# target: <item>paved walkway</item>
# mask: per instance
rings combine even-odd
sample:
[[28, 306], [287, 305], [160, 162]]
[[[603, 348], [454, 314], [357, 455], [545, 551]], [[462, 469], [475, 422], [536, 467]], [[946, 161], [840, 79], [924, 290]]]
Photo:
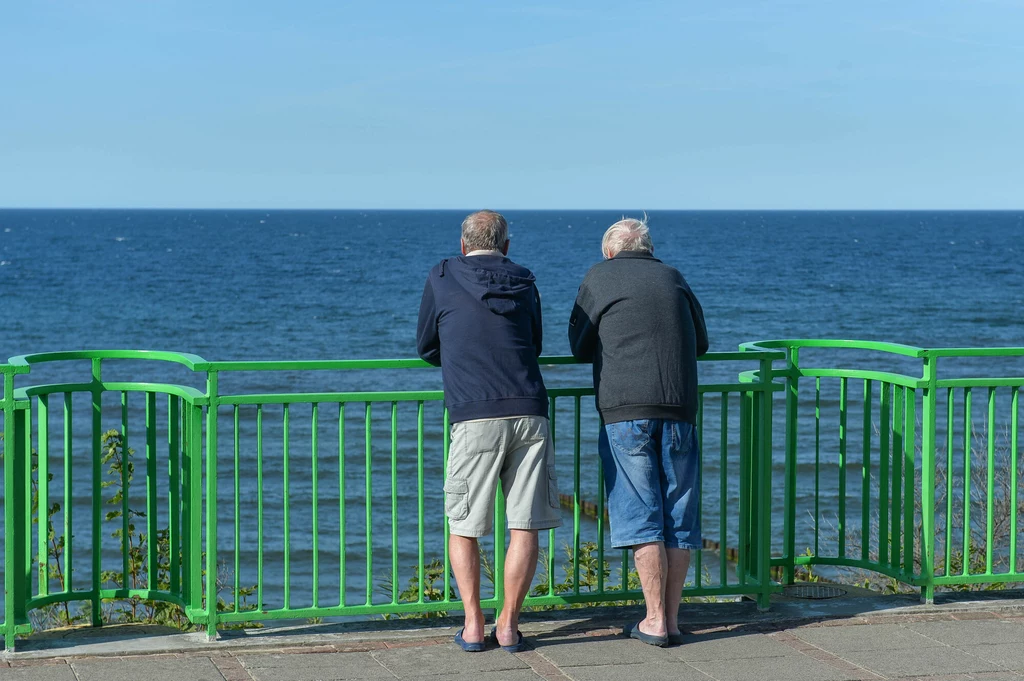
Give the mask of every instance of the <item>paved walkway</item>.
[[679, 681], [864, 680], [916, 677], [936, 681], [1024, 679], [1024, 598], [949, 603], [925, 607], [899, 597], [779, 603], [768, 613], [759, 613], [748, 603], [683, 606], [693, 633], [684, 645], [660, 650], [621, 636], [621, 628], [638, 610], [601, 609], [555, 613], [556, 619], [532, 620], [523, 627], [533, 649], [516, 655], [493, 649], [477, 654], [465, 654], [451, 642], [456, 626], [416, 628], [407, 621], [350, 626], [291, 627], [228, 633], [221, 641], [208, 643], [204, 636], [115, 627], [45, 636], [25, 642], [17, 653], [0, 658], [0, 681], [301, 681], [353, 679], [457, 679], [489, 681], [640, 679], [647, 681], [670, 679]]

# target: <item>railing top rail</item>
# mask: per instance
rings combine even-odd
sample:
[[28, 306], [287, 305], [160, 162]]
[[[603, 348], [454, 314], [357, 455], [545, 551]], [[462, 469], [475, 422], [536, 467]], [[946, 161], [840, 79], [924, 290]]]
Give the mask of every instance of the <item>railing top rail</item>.
[[776, 339], [747, 342], [740, 345], [741, 350], [763, 351], [769, 349], [816, 348], [856, 349], [883, 352], [916, 358], [924, 357], [928, 350], [919, 347], [896, 343], [878, 341], [831, 339]]
[[1024, 356], [1024, 347], [996, 347], [992, 348], [939, 348], [925, 349], [924, 356], [936, 358], [937, 357], [1011, 357]]
[[[432, 366], [421, 359], [359, 359], [337, 360], [290, 360], [280, 361], [268, 360], [246, 361], [214, 361], [208, 363], [207, 370], [219, 372], [240, 371], [339, 370], [422, 368], [428, 368]], [[784, 357], [783, 353], [768, 350], [749, 352], [719, 352], [709, 353], [698, 359], [702, 361], [751, 361], [763, 359], [780, 359]], [[539, 358], [539, 365], [546, 366], [590, 364], [567, 356], [543, 356]]]
[[127, 359], [172, 362], [183, 365], [194, 371], [206, 371], [210, 363], [200, 356], [188, 353], [161, 351], [116, 349], [114, 350], [97, 350], [63, 351], [38, 353], [15, 356], [9, 359], [9, 365], [21, 370], [16, 373], [27, 373], [31, 365], [51, 362], [77, 360], [110, 359]]

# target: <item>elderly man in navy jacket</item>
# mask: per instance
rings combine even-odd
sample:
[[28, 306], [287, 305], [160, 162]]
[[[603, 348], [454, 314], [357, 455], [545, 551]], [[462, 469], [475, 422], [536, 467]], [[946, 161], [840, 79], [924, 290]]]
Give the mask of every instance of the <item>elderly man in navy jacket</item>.
[[454, 639], [469, 653], [485, 648], [484, 620], [479, 601], [480, 572], [478, 538], [492, 532], [496, 487], [500, 479], [506, 502], [506, 515], [511, 537], [505, 561], [504, 584], [505, 606], [490, 637], [512, 653], [525, 648], [517, 625], [522, 604], [532, 582], [538, 558], [538, 531], [561, 525], [553, 447], [549, 432], [547, 395], [537, 360], [542, 348], [541, 304], [533, 273], [507, 258], [509, 244], [507, 222], [501, 214], [484, 210], [469, 215], [462, 224], [461, 256], [443, 260], [430, 271], [421, 300], [417, 336], [418, 354], [426, 361], [441, 368], [446, 402], [452, 427], [445, 491], [450, 530], [449, 546], [452, 566], [465, 608], [465, 626]]

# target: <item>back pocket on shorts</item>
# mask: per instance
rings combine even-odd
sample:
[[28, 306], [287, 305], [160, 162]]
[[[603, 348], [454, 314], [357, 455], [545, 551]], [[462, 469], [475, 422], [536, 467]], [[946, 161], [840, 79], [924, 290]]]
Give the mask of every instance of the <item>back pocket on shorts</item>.
[[444, 489], [446, 496], [446, 500], [445, 507], [448, 518], [453, 521], [458, 521], [463, 520], [469, 515], [468, 498], [468, 482], [464, 479], [449, 479], [445, 482]]

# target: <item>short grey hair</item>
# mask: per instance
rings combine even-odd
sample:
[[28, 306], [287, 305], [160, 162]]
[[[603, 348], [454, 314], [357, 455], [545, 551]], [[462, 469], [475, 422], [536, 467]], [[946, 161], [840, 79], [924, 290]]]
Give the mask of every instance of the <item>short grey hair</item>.
[[602, 240], [602, 254], [607, 258], [615, 257], [620, 251], [638, 251], [653, 254], [654, 249], [647, 224], [646, 214], [643, 219], [625, 218], [614, 224], [606, 231]]
[[466, 217], [462, 224], [462, 238], [467, 253], [476, 250], [502, 250], [508, 238], [508, 228], [506, 219], [499, 213], [491, 210], [482, 210], [473, 213]]

